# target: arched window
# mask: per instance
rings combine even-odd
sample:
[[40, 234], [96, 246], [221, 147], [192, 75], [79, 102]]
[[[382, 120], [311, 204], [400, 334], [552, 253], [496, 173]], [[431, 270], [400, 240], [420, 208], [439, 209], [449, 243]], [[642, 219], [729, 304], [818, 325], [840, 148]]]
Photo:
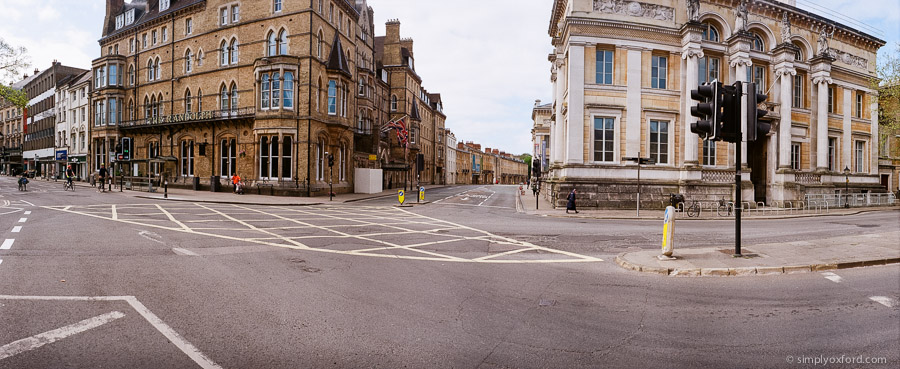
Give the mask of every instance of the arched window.
[[230, 90], [231, 100], [231, 110], [234, 111], [238, 109], [238, 92], [237, 88], [236, 83], [232, 82]]
[[397, 102], [398, 104], [396, 95], [392, 95], [391, 97], [391, 101], [390, 110], [393, 111], [397, 111], [398, 107], [397, 104]]
[[192, 63], [193, 55], [190, 49], [188, 49], [185, 54], [185, 72], [188, 73], [192, 72]]
[[346, 179], [345, 175], [346, 171], [345, 169], [346, 155], [346, 146], [342, 143], [338, 152], [339, 177], [339, 181], [345, 181]]
[[282, 29], [279, 33], [278, 38], [278, 42], [279, 54], [282, 55], [287, 55], [287, 35], [286, 30]]
[[220, 110], [224, 111], [228, 110], [229, 106], [229, 98], [228, 91], [224, 83], [221, 87], [220, 92]]
[[197, 111], [199, 112], [203, 111], [202, 102], [202, 96], [203, 98], [202, 90], [200, 89], [198, 89], [197, 98]]
[[130, 86], [134, 86], [135, 84], [135, 78], [134, 65], [129, 65], [128, 75], [129, 77], [129, 84]]
[[294, 85], [292, 72], [285, 72], [284, 78], [283, 89], [283, 99], [282, 103], [284, 108], [289, 109], [293, 109], [293, 91]]
[[802, 61], [804, 60], [802, 51], [804, 48], [800, 44], [796, 42], [792, 44], [798, 49], [796, 50], [794, 60], [797, 61]]
[[134, 102], [133, 100], [129, 100], [128, 110], [128, 114], [129, 120], [135, 120], [135, 109]]
[[151, 118], [151, 106], [149, 98], [145, 96], [144, 105], [145, 114], [144, 117], [145, 119], [150, 118]]
[[280, 74], [277, 72], [273, 73], [271, 85], [272, 85], [271, 105], [273, 109], [280, 108], [280, 98], [281, 90]]
[[187, 89], [185, 93], [184, 101], [185, 105], [185, 113], [192, 113], [192, 98], [190, 89]]
[[151, 96], [150, 104], [152, 112], [151, 111], [151, 116], [153, 117], [157, 117], [158, 115], [158, 111], [157, 102], [155, 96]]
[[202, 50], [200, 50], [197, 55], [197, 63], [198, 67], [203, 65], [204, 54]]
[[158, 57], [156, 57], [154, 67], [154, 79], [159, 79], [161, 75], [160, 72], [160, 58]]
[[320, 79], [319, 77], [315, 86], [315, 104], [316, 112], [320, 112], [320, 91], [322, 83], [321, 76]]
[[760, 35], [756, 33], [753, 33], [752, 36], [753, 38], [751, 46], [751, 49], [755, 51], [764, 51], [765, 47], [765, 45]]
[[703, 25], [703, 40], [713, 41], [716, 42], [720, 42], [719, 32], [717, 28], [709, 22], [705, 22]]
[[261, 82], [261, 109], [265, 109], [269, 108], [270, 85], [269, 78], [269, 74], [263, 74]]
[[154, 60], [150, 59], [147, 64], [147, 79], [148, 81], [152, 81], [154, 80], [153, 73], [154, 68], [153, 67], [153, 61]]
[[324, 57], [323, 56], [323, 34], [322, 30], [319, 30], [317, 40], [317, 56], [320, 58]]
[[230, 139], [225, 139], [221, 140], [220, 151], [221, 155], [220, 156], [221, 160], [220, 173], [223, 178], [230, 178], [235, 174], [236, 168], [237, 147], [235, 137]]
[[233, 64], [237, 64], [238, 62], [238, 58], [239, 54], [238, 49], [238, 44], [236, 39], [232, 39], [230, 46], [231, 54], [231, 63]]
[[316, 146], [316, 180], [320, 181], [325, 179], [324, 176], [325, 171], [324, 169], [325, 163], [324, 161], [326, 148], [325, 139], [320, 138]]
[[268, 34], [267, 39], [267, 56], [275, 56], [277, 52], [277, 44], [276, 35], [274, 31], [270, 31]]
[[225, 40], [224, 39], [221, 43], [220, 48], [220, 65], [224, 66], [228, 64], [229, 58], [229, 49], [227, 44]]
[[158, 111], [157, 116], [165, 115], [164, 114], [164, 112], [163, 97], [161, 93], [157, 96], [157, 101]]

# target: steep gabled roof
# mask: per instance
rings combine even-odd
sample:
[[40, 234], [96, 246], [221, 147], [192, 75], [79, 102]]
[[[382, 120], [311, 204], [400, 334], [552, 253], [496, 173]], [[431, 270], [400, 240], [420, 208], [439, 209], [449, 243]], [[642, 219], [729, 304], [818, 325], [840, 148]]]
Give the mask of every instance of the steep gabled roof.
[[421, 121], [421, 119], [418, 108], [418, 103], [414, 101], [412, 105], [412, 110], [410, 114], [410, 117], [412, 120]]
[[327, 70], [338, 71], [350, 76], [352, 76], [346, 56], [344, 53], [339, 34], [335, 32], [335, 35], [330, 55], [326, 67]]

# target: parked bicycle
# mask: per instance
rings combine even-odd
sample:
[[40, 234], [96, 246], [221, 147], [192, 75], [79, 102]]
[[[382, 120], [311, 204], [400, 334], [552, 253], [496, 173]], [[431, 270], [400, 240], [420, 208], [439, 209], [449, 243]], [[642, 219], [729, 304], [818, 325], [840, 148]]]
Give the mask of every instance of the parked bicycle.
[[728, 202], [724, 199], [720, 199], [718, 202], [717, 212], [719, 216], [732, 216], [734, 213], [734, 206], [732, 202]]
[[701, 213], [702, 209], [700, 203], [697, 201], [692, 200], [690, 204], [687, 208], [687, 213], [688, 217], [699, 217]]

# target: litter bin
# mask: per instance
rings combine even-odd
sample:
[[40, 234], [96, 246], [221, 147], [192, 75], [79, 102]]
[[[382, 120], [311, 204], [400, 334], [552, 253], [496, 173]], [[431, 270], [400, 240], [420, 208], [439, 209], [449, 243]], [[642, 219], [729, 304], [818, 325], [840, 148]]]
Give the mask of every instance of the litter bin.
[[194, 191], [199, 191], [200, 189], [200, 178], [198, 177], [192, 177], [193, 181], [193, 187], [192, 187]]
[[670, 206], [674, 207], [677, 211], [683, 211], [683, 210], [685, 199], [683, 194], [670, 194]]
[[211, 176], [211, 192], [220, 192], [220, 187], [221, 185], [219, 180], [217, 176]]

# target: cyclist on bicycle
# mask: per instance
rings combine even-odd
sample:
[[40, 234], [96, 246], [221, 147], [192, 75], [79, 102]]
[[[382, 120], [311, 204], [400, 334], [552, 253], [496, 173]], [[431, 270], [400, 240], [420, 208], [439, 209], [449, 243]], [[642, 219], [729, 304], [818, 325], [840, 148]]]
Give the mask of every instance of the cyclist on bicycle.
[[101, 166], [98, 173], [100, 184], [98, 191], [99, 192], [105, 192], [105, 188], [104, 186], [108, 172], [105, 166], [105, 163], [101, 163]]
[[74, 171], [70, 163], [67, 167], [65, 174], [66, 180], [66, 184], [68, 188], [73, 188], [73, 179], [75, 175]]

